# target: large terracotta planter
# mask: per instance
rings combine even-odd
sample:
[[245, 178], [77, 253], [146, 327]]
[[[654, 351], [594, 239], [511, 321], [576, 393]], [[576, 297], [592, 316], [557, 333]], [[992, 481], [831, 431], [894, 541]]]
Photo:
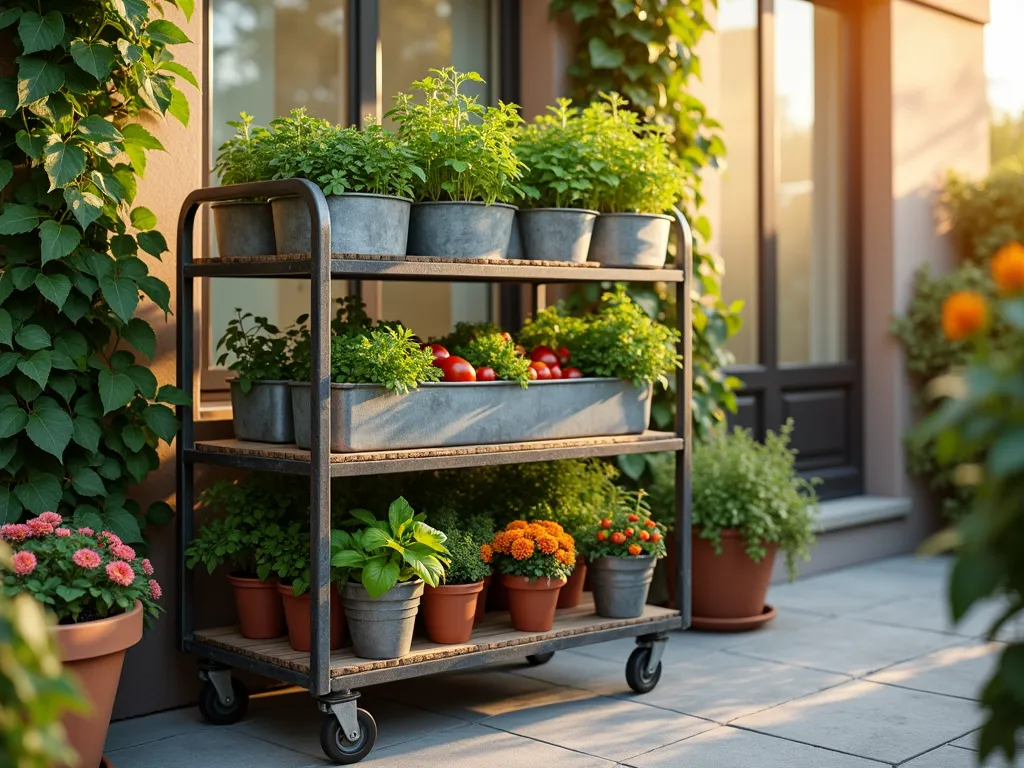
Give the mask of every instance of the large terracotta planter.
[[[278, 584], [277, 588], [281, 596], [290, 645], [296, 651], [309, 651], [311, 647], [310, 624], [311, 618], [310, 614], [311, 596], [308, 592], [298, 596], [294, 596], [291, 585]], [[344, 639], [344, 608], [336, 591], [332, 586], [331, 593], [330, 632], [330, 649], [335, 650], [341, 647]]]
[[699, 537], [699, 531], [695, 529], [692, 535], [692, 611], [694, 617], [710, 619], [744, 619], [761, 616], [764, 612], [767, 592], [772, 572], [777, 546], [768, 544], [767, 556], [755, 564], [746, 553], [744, 540], [737, 530], [722, 531], [722, 555], [716, 555], [712, 543]]
[[443, 644], [462, 644], [470, 640], [477, 611], [478, 597], [484, 586], [484, 580], [472, 584], [428, 586], [424, 590], [422, 610], [427, 634], [431, 642]]
[[474, 625], [479, 624], [483, 619], [486, 613], [489, 590], [492, 580], [492, 576], [486, 576], [483, 581], [483, 585], [481, 590], [477, 596], [476, 610], [474, 620]]
[[88, 768], [101, 765], [103, 749], [126, 650], [141, 640], [143, 628], [143, 612], [141, 602], [136, 601], [134, 608], [128, 613], [100, 620], [55, 627], [58, 646], [64, 666], [78, 682], [81, 693], [89, 703], [88, 714], [78, 715], [67, 714], [61, 719], [71, 746], [78, 753], [80, 766]]
[[253, 639], [268, 639], [280, 637], [285, 634], [286, 628], [281, 598], [279, 594], [276, 581], [262, 581], [258, 579], [229, 575], [228, 580], [232, 587], [242, 637]]
[[587, 564], [582, 556], [578, 556], [573, 570], [567, 580], [566, 584], [560, 591], [557, 603], [557, 609], [572, 608], [578, 606], [581, 602], [587, 575]]
[[503, 575], [501, 581], [507, 590], [509, 607], [512, 624], [517, 631], [532, 632], [546, 632], [552, 629], [560, 590], [565, 586], [567, 580], [542, 577], [531, 582], [527, 577]]

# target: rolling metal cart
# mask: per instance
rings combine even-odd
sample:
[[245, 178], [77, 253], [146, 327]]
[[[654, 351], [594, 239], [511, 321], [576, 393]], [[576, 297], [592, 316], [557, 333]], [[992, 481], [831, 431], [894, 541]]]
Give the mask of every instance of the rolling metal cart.
[[[230, 675], [234, 667], [309, 689], [325, 716], [320, 741], [327, 756], [338, 764], [356, 763], [369, 753], [377, 736], [373, 716], [357, 706], [359, 687], [521, 658], [534, 665], [546, 663], [556, 651], [626, 637], [637, 637], [637, 645], [626, 665], [627, 682], [637, 693], [652, 690], [660, 679], [662, 655], [669, 631], [690, 626], [690, 490], [691, 306], [683, 276], [688, 276], [692, 258], [690, 229], [677, 211], [675, 228], [679, 257], [677, 267], [649, 270], [522, 261], [444, 259], [412, 256], [375, 257], [330, 253], [330, 217], [321, 189], [306, 180], [290, 179], [194, 190], [187, 198], [180, 211], [177, 244], [177, 383], [185, 392], [195, 391], [194, 285], [197, 278], [261, 277], [311, 280], [311, 450], [233, 440], [195, 441], [193, 408], [178, 407], [181, 426], [177, 442], [178, 608], [180, 648], [200, 658], [200, 711], [211, 723], [228, 724], [238, 721], [246, 711], [249, 696], [243, 684]], [[648, 606], [640, 618], [621, 620], [598, 617], [588, 600], [576, 608], [559, 611], [551, 632], [533, 633], [512, 631], [507, 614], [488, 614], [464, 645], [438, 645], [416, 638], [411, 654], [399, 659], [375, 662], [354, 657], [349, 649], [329, 651], [330, 569], [330, 478], [665, 451], [676, 451], [676, 507], [677, 609]], [[684, 366], [678, 373], [676, 431], [635, 435], [472, 446], [458, 449], [332, 454], [330, 450], [329, 363], [332, 279], [403, 280], [518, 283], [534, 285], [534, 310], [540, 285], [589, 281], [674, 283]], [[193, 573], [185, 567], [184, 553], [194, 534], [194, 468], [197, 463], [308, 476], [311, 490], [311, 653], [293, 652], [286, 639], [248, 640], [233, 627], [199, 629], [194, 622], [195, 593]], [[202, 204], [220, 201], [298, 196], [308, 208], [312, 220], [310, 253], [242, 259], [194, 259], [193, 239], [196, 214]]]

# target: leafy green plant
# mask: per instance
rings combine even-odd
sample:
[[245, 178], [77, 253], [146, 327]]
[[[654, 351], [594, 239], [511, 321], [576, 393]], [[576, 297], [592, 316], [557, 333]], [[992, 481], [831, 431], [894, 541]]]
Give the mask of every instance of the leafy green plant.
[[272, 175], [266, 145], [272, 134], [265, 128], [253, 125], [253, 116], [242, 112], [238, 121], [229, 121], [228, 125], [236, 129], [235, 134], [220, 147], [214, 165], [214, 170], [224, 185], [247, 183], [269, 179]]
[[664, 539], [666, 528], [654, 520], [644, 491], [623, 492], [614, 507], [600, 520], [583, 531], [575, 541], [580, 552], [589, 562], [601, 557], [648, 557], [661, 558], [667, 554]]
[[[290, 373], [290, 349], [300, 332], [296, 330], [283, 333], [265, 317], [254, 316], [251, 312], [242, 313], [241, 308], [235, 308], [235, 317], [228, 322], [225, 332], [216, 345], [216, 351], [224, 350], [217, 360], [217, 364], [237, 373], [242, 392], [249, 392], [254, 381], [273, 381], [288, 380]], [[307, 318], [304, 314], [295, 323], [303, 324]], [[247, 327], [246, 320], [252, 320], [252, 324]]]
[[431, 351], [422, 349], [408, 329], [400, 327], [373, 329], [367, 334], [352, 334], [333, 337], [331, 341], [331, 378], [334, 383], [358, 383], [379, 384], [398, 394], [404, 394], [421, 383], [440, 380], [442, 371], [434, 365]]
[[447, 335], [430, 339], [431, 343], [438, 343], [450, 350], [455, 348], [464, 346], [479, 336], [490, 334], [501, 334], [501, 329], [490, 321], [476, 322], [460, 322], [456, 323], [452, 331]]
[[1009, 242], [1024, 241], [1024, 175], [1019, 168], [996, 169], [984, 180], [971, 180], [949, 173], [941, 205], [950, 221], [950, 232], [960, 259], [984, 265], [1000, 247]]
[[399, 125], [399, 136], [409, 148], [416, 164], [426, 175], [414, 183], [415, 200], [481, 201], [487, 204], [521, 198], [521, 191], [516, 185], [523, 172], [523, 165], [514, 152], [516, 127], [521, 121], [516, 105], [499, 102], [498, 107], [484, 107], [476, 98], [461, 91], [467, 82], [484, 83], [477, 72], [459, 73], [454, 68], [430, 69], [431, 75], [412, 84], [412, 89], [423, 95], [422, 103], [415, 102], [411, 94], [400, 93], [395, 98], [395, 107], [386, 114]]
[[[310, 533], [308, 521], [296, 521], [271, 522], [263, 528], [259, 537], [256, 541], [255, 556], [257, 578], [264, 581], [275, 575], [281, 583], [291, 585], [294, 595], [298, 596], [308, 592], [310, 585]], [[331, 582], [342, 581], [346, 575], [345, 571], [331, 570]]]
[[467, 343], [450, 349], [450, 353], [463, 358], [476, 368], [491, 367], [499, 380], [518, 381], [524, 389], [528, 385], [530, 360], [516, 352], [516, 346], [509, 336], [498, 333], [479, 334]]
[[350, 533], [344, 530], [332, 530], [332, 567], [349, 569], [352, 577], [361, 583], [371, 597], [378, 598], [396, 585], [418, 578], [431, 586], [438, 586], [450, 561], [445, 535], [424, 522], [425, 516], [416, 514], [404, 497], [399, 497], [390, 505], [387, 520], [378, 520], [370, 511], [358, 509], [350, 510], [349, 515], [366, 527]]
[[728, 529], [736, 529], [744, 540], [747, 555], [756, 563], [767, 555], [766, 545], [775, 543], [784, 554], [790, 579], [795, 577], [797, 558], [809, 559], [809, 547], [815, 542], [812, 530], [817, 502], [814, 486], [819, 480], [806, 480], [795, 472], [795, 452], [788, 447], [794, 424], [790, 418], [778, 433], [768, 431], [764, 443], [758, 443], [747, 430], [736, 428], [732, 433], [720, 435], [694, 447], [692, 474], [692, 506], [693, 526], [702, 538], [711, 542], [718, 554], [722, 552], [721, 532]]
[[450, 553], [450, 561], [444, 579], [445, 583], [455, 585], [477, 583], [492, 573], [491, 566], [482, 559], [481, 548], [484, 544], [489, 544], [494, 534], [494, 521], [486, 515], [476, 515], [464, 520], [452, 508], [444, 508], [436, 512], [429, 513], [428, 520], [431, 525], [446, 536], [445, 545]]
[[280, 116], [269, 122], [267, 139], [258, 144], [259, 161], [263, 167], [268, 167], [272, 179], [291, 178], [305, 178], [315, 182], [328, 171], [325, 160], [330, 142], [339, 129], [326, 120], [309, 116], [304, 108], [293, 109], [287, 116]]
[[179, 77], [195, 85], [195, 77], [173, 58], [170, 48], [189, 39], [164, 13], [175, 5], [190, 16], [192, 0], [160, 3], [143, 0], [113, 3], [85, 0], [42, 12], [37, 2], [13, 0], [0, 13], [0, 26], [18, 29], [10, 38], [14, 71], [0, 78], [0, 340], [0, 420], [0, 522], [53, 510], [83, 526], [112, 530], [126, 542], [142, 542], [141, 524], [167, 522], [173, 514], [166, 502], [156, 502], [145, 516], [127, 491], [159, 465], [157, 443], [174, 439], [178, 425], [171, 405], [188, 405], [187, 395], [169, 385], [159, 387], [155, 376], [126, 346], [151, 359], [155, 353], [156, 335], [147, 320], [134, 316], [144, 294], [165, 314], [169, 312], [169, 287], [151, 273], [140, 252], [159, 259], [168, 247], [151, 210], [134, 205], [138, 180], [145, 172], [147, 152], [164, 149], [139, 118], [168, 114], [187, 124], [189, 104], [175, 85]]

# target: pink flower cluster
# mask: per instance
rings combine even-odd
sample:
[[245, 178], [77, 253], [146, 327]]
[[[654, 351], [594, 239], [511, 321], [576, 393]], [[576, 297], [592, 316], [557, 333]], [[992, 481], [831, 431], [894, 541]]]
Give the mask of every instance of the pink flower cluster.
[[[29, 520], [25, 523], [7, 524], [0, 526], [0, 538], [13, 542], [19, 542], [34, 537], [42, 537], [55, 532], [63, 521], [62, 515], [52, 512], [45, 512], [37, 517]], [[67, 533], [57, 533], [62, 536], [69, 535], [71, 531]]]
[[28, 525], [20, 523], [15, 524], [6, 524], [0, 527], [0, 538], [13, 542], [19, 542], [31, 537], [32, 533]]
[[162, 596], [162, 589], [158, 582], [154, 579], [149, 579], [148, 584], [150, 588], [150, 592], [153, 600], [159, 600]]
[[131, 562], [135, 560], [136, 554], [133, 548], [125, 544], [121, 543], [110, 546], [110, 552], [116, 557], [127, 562]]
[[107, 565], [105, 570], [109, 579], [116, 584], [127, 587], [133, 583], [135, 576], [133, 569], [126, 562], [120, 561], [113, 561]]
[[77, 565], [86, 569], [93, 569], [100, 565], [101, 561], [100, 555], [92, 549], [83, 548], [76, 551], [72, 557], [72, 561]]
[[31, 574], [37, 566], [37, 559], [34, 553], [26, 551], [19, 551], [13, 557], [13, 569], [15, 573], [20, 576], [26, 576]]

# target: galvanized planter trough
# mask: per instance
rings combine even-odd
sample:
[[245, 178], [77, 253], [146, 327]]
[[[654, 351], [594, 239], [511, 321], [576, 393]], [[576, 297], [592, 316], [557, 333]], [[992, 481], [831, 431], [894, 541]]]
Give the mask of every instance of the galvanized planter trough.
[[[234, 431], [237, 439], [259, 442], [278, 443], [290, 443], [294, 441], [294, 434], [290, 387], [286, 381], [254, 381], [248, 393], [243, 392], [237, 379], [231, 379], [230, 383]], [[309, 425], [307, 417], [306, 429], [308, 433]]]
[[[643, 433], [649, 424], [652, 387], [637, 387], [630, 381], [605, 378], [584, 378], [571, 380], [533, 382], [525, 389], [515, 382], [426, 383], [405, 395], [394, 394], [381, 386], [366, 384], [332, 384], [331, 400], [331, 451], [335, 453], [429, 448]], [[291, 383], [296, 443], [302, 448], [310, 448], [310, 384]]]

